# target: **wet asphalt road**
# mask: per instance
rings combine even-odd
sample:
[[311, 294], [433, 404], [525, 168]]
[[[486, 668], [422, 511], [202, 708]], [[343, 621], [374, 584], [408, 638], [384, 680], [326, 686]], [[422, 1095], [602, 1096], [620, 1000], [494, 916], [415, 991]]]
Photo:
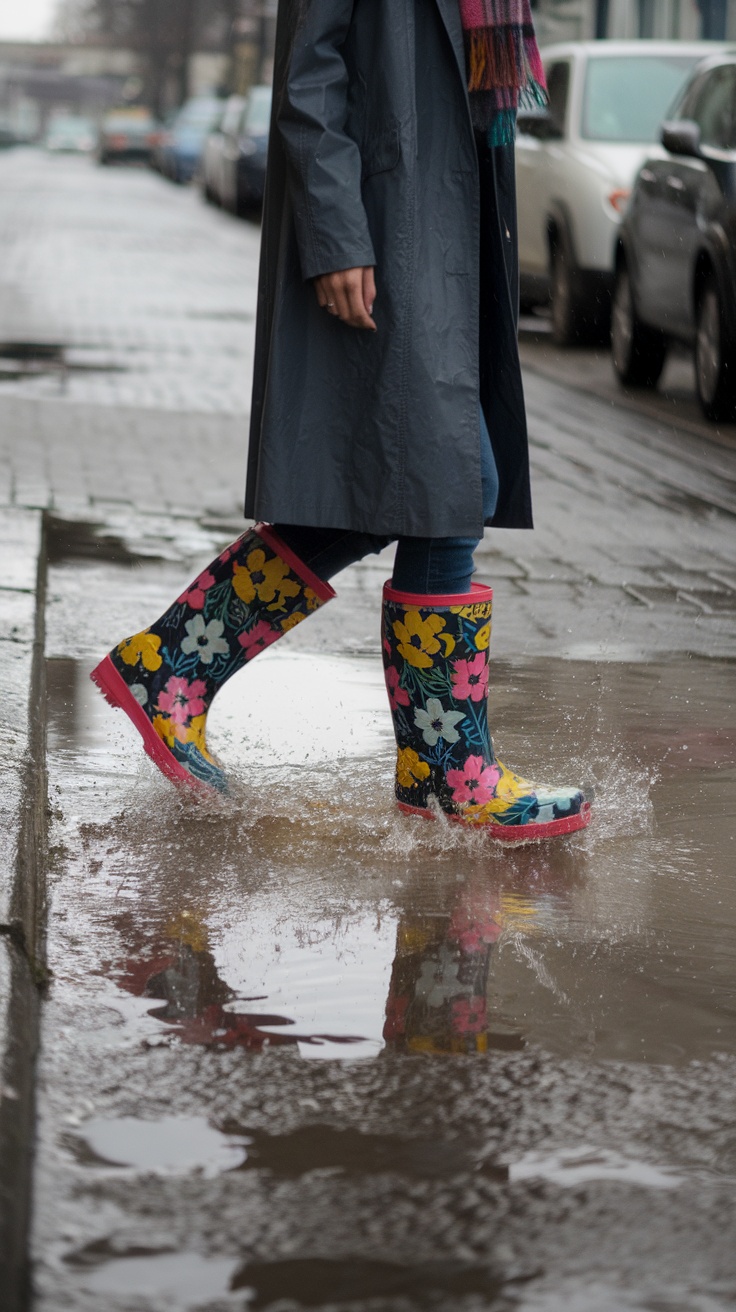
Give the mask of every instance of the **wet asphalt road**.
[[159, 1312], [189, 1308], [408, 1312], [418, 1308], [596, 1312], [721, 1312], [736, 1303], [736, 1057], [734, 848], [736, 592], [736, 464], [728, 435], [710, 435], [689, 412], [680, 428], [671, 401], [623, 408], [543, 368], [526, 370], [538, 524], [535, 534], [489, 533], [478, 568], [496, 587], [492, 719], [500, 755], [527, 773], [595, 785], [596, 823], [569, 842], [508, 853], [470, 835], [396, 816], [391, 803], [392, 748], [378, 653], [378, 597], [391, 555], [345, 572], [335, 601], [223, 690], [211, 715], [212, 740], [234, 777], [229, 800], [196, 807], [155, 776], [132, 731], [97, 696], [86, 674], [103, 650], [159, 613], [187, 579], [238, 530], [258, 233], [139, 170], [108, 171], [27, 153], [0, 158], [0, 338], [61, 346], [54, 368], [10, 370], [0, 389], [1, 504], [52, 508], [46, 635], [50, 831], [48, 959], [54, 977], [44, 1005], [34, 1212], [35, 1307], [45, 1312]]

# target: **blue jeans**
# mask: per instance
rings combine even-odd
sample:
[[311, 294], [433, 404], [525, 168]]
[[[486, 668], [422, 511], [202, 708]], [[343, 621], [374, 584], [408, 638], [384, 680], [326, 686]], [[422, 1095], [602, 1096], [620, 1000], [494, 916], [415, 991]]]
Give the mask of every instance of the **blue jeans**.
[[[397, 590], [420, 594], [443, 594], [462, 595], [468, 593], [474, 568], [474, 554], [480, 539], [459, 537], [443, 538], [398, 537], [392, 581]], [[381, 552], [393, 539], [389, 537], [344, 530], [275, 524], [275, 531], [306, 565], [325, 581], [368, 554]], [[498, 498], [498, 476], [487, 425], [481, 408], [480, 416], [481, 444], [480, 456], [484, 521], [493, 518]]]

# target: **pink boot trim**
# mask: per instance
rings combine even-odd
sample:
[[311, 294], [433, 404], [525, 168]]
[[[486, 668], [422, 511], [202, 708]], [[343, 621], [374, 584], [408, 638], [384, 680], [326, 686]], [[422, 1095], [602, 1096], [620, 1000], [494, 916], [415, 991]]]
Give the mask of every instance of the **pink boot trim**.
[[[460, 815], [448, 814], [445, 819], [485, 833], [493, 840], [512, 844], [534, 842], [563, 836], [583, 829], [591, 822], [591, 802], [584, 802], [578, 814], [545, 823], [509, 826], [498, 823], [473, 824]], [[415, 807], [399, 802], [398, 809], [408, 815], [416, 815], [426, 819], [437, 819], [435, 812], [426, 808]]]
[[185, 784], [201, 795], [212, 794], [215, 790], [196, 778], [178, 762], [154, 729], [152, 723], [139, 704], [107, 655], [89, 675], [110, 705], [124, 711], [143, 739], [144, 748], [149, 757], [165, 776], [178, 784]]
[[388, 580], [384, 586], [383, 595], [385, 601], [392, 602], [403, 606], [428, 608], [443, 606], [472, 605], [493, 601], [493, 588], [479, 583], [471, 583], [471, 592], [464, 594], [445, 595], [431, 594], [416, 594], [395, 590]]

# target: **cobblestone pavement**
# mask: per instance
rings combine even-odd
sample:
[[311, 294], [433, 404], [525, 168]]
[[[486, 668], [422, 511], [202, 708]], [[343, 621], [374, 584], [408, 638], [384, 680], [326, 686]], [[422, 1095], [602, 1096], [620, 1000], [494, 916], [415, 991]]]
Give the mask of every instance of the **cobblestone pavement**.
[[[21, 152], [0, 155], [0, 518], [7, 648], [32, 646], [28, 551], [46, 511], [49, 855], [48, 996], [43, 1003], [34, 1225], [35, 1312], [165, 1312], [316, 1308], [331, 1312], [644, 1312], [726, 1312], [736, 1297], [734, 1178], [733, 851], [736, 476], [732, 451], [704, 434], [526, 369], [537, 526], [535, 533], [487, 533], [478, 568], [496, 587], [492, 711], [509, 763], [596, 784], [596, 823], [572, 843], [502, 854], [451, 825], [412, 826], [391, 807], [392, 744], [378, 656], [378, 595], [391, 553], [344, 572], [337, 599], [223, 690], [212, 711], [212, 737], [234, 779], [231, 799], [195, 811], [151, 770], [131, 729], [96, 695], [86, 673], [111, 641], [144, 625], [240, 526], [258, 233], [150, 174]], [[3, 742], [20, 733], [10, 700], [0, 710]], [[47, 347], [47, 360], [30, 369], [28, 343]], [[0, 989], [12, 959], [0, 951]]]
[[[50, 508], [60, 514], [104, 519], [127, 508], [154, 514], [214, 515], [237, 522], [243, 491], [258, 245], [257, 229], [206, 207], [195, 191], [176, 189], [144, 170], [100, 170], [86, 161], [49, 159], [38, 153], [20, 152], [0, 158], [0, 343], [6, 342], [5, 381], [0, 381], [0, 505]], [[701, 432], [679, 431], [670, 420], [636, 413], [528, 370], [527, 382], [537, 527], [534, 534], [490, 531], [479, 557], [480, 569], [496, 583], [502, 651], [529, 651], [542, 642], [550, 654], [626, 656], [673, 648], [718, 657], [733, 654], [736, 571], [733, 542], [736, 478], [732, 452]], [[24, 375], [6, 345], [21, 342], [60, 346], [68, 366]], [[562, 614], [569, 606], [576, 624]]]

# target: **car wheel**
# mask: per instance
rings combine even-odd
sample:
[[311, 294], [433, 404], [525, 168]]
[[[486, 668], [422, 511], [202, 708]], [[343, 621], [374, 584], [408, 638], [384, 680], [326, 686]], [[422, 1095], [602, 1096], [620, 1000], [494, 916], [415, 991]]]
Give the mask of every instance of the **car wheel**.
[[616, 274], [612, 307], [611, 340], [613, 365], [620, 382], [626, 387], [655, 388], [663, 369], [667, 352], [667, 343], [664, 335], [644, 325], [636, 314], [629, 274], [625, 264], [620, 264]]
[[559, 230], [555, 235], [551, 251], [550, 276], [550, 290], [552, 337], [557, 345], [566, 346], [582, 343], [592, 336], [595, 325], [593, 316], [588, 314], [580, 293], [578, 273], [569, 237], [564, 230]]
[[706, 281], [697, 305], [695, 346], [694, 350], [697, 393], [704, 415], [711, 421], [732, 419], [736, 410], [736, 360], [734, 356], [735, 343], [730, 338], [717, 282], [712, 272]]

